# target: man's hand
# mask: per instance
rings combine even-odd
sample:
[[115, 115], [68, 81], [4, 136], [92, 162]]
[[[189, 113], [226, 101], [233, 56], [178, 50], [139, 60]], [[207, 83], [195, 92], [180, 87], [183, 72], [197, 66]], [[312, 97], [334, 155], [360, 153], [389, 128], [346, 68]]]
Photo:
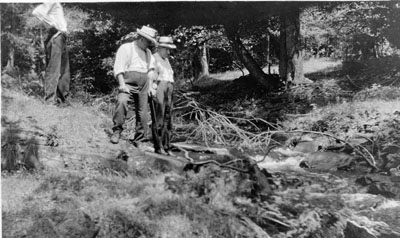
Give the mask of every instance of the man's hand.
[[121, 92], [129, 93], [130, 91], [128, 87], [127, 88], [126, 84], [120, 84], [119, 89], [120, 93]]
[[119, 88], [118, 88], [120, 92], [129, 93], [130, 91], [126, 84], [125, 83], [124, 79], [124, 75], [121, 73], [117, 75], [118, 82], [119, 84]]
[[148, 94], [150, 95], [148, 96], [155, 96], [156, 94], [157, 89], [154, 89], [152, 86], [149, 90]]
[[156, 95], [157, 87], [158, 87], [157, 83], [156, 83], [153, 81], [151, 81], [151, 84], [149, 88], [149, 93], [148, 91], [149, 96], [154, 96]]

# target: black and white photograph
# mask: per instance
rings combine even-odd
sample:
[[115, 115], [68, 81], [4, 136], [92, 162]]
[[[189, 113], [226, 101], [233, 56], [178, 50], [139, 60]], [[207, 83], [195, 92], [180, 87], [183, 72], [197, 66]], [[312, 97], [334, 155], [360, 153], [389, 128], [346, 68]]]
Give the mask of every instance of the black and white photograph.
[[1, 237], [8, 238], [336, 238], [400, 238], [400, 1], [67, 1], [62, 2], [12, 1], [0, 3], [1, 33]]

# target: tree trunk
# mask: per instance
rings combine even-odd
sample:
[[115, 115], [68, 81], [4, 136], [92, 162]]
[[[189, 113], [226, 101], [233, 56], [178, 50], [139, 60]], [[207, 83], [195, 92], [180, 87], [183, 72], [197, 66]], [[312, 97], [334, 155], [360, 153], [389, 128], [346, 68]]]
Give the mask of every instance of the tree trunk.
[[282, 79], [286, 82], [294, 81], [293, 83], [299, 82], [303, 80], [304, 76], [303, 67], [303, 56], [304, 54], [301, 48], [300, 23], [300, 10], [296, 8], [292, 8], [288, 12], [281, 14], [280, 21], [281, 24], [280, 29], [280, 40], [281, 44], [280, 49], [280, 55], [279, 72]]
[[288, 71], [289, 73], [288, 66], [288, 57], [287, 53], [286, 34], [286, 23], [285, 18], [286, 16], [282, 14], [280, 17], [280, 37], [279, 66], [279, 74], [283, 82], [287, 83], [288, 79]]
[[200, 57], [201, 71], [199, 77], [199, 78], [204, 77], [208, 77], [209, 75], [208, 53], [208, 49], [206, 41], [203, 45], [201, 50], [200, 51]]
[[14, 69], [15, 63], [15, 52], [14, 48], [10, 43], [9, 50], [8, 59], [6, 67], [6, 69], [10, 70]]
[[208, 53], [208, 51], [207, 44], [206, 42], [202, 44], [204, 45], [199, 47], [195, 50], [192, 63], [193, 75], [193, 80], [196, 81], [204, 77], [208, 77], [209, 75]]
[[14, 78], [17, 78], [19, 75], [18, 69], [19, 68], [15, 67], [15, 50], [14, 46], [10, 43], [8, 47], [9, 47], [8, 55], [7, 64], [5, 67], [3, 72], [8, 74], [9, 75]]
[[261, 68], [250, 54], [245, 48], [242, 43], [239, 37], [236, 33], [236, 31], [231, 30], [227, 29], [227, 35], [230, 42], [234, 51], [249, 72], [251, 76], [267, 89], [271, 89], [271, 87], [270, 83], [266, 80], [266, 76], [262, 69]]
[[271, 74], [271, 69], [270, 54], [270, 35], [271, 34], [267, 33], [267, 42], [266, 57], [268, 70], [268, 74]]

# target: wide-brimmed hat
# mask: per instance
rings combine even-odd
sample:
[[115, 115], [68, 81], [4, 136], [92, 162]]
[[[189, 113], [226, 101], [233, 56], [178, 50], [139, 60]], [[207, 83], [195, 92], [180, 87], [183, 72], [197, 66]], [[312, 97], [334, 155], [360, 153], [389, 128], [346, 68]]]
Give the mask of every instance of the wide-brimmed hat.
[[141, 29], [137, 29], [137, 33], [150, 41], [155, 45], [157, 45], [156, 37], [157, 35], [157, 30], [154, 29], [150, 27], [146, 26], [142, 26], [142, 28]]
[[163, 47], [171, 49], [176, 49], [176, 45], [173, 44], [173, 40], [172, 37], [166, 36], [161, 36], [158, 41], [158, 47]]

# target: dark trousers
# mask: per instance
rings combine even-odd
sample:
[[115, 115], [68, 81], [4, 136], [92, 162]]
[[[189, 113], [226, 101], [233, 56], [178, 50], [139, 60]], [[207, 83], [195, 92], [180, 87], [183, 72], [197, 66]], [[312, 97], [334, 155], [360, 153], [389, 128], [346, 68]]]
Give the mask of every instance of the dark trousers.
[[[172, 125], [172, 109], [173, 105], [172, 103], [173, 83], [165, 81], [159, 81], [156, 94], [153, 100], [155, 109], [156, 125], [156, 132], [159, 137], [159, 141], [153, 140], [155, 144], [155, 149], [157, 150], [163, 148], [166, 150], [170, 150], [170, 144]], [[154, 140], [154, 134], [153, 137]]]
[[57, 36], [49, 40], [46, 46], [46, 54], [47, 64], [44, 81], [45, 101], [59, 101], [64, 102], [69, 92], [71, 79], [70, 74], [69, 57], [66, 42], [66, 35], [61, 33]]
[[135, 106], [136, 128], [136, 132], [135, 139], [139, 140], [142, 138], [147, 139], [149, 138], [148, 115], [148, 76], [146, 73], [130, 72], [126, 72], [124, 75], [125, 81], [130, 83], [126, 84], [130, 90], [130, 93], [119, 92], [116, 106], [113, 118], [114, 128], [113, 126], [113, 131], [122, 131], [124, 123], [126, 119], [128, 108], [128, 103], [133, 101]]

